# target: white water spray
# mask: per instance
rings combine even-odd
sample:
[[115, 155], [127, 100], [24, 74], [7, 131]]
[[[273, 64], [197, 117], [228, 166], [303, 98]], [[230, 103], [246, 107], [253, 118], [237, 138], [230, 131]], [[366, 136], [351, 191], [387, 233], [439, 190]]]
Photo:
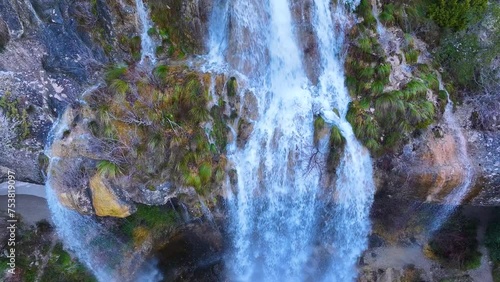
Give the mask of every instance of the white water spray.
[[[225, 14], [230, 15], [231, 29], [217, 21], [212, 23], [211, 32], [226, 32], [210, 36], [220, 41], [210, 40], [210, 59], [224, 58], [236, 74], [250, 86], [258, 101], [259, 118], [254, 124], [254, 129], [245, 147], [234, 151], [229, 157], [236, 169], [238, 180], [235, 194], [228, 190], [231, 222], [230, 231], [233, 245], [227, 261], [229, 279], [236, 281], [351, 281], [357, 276], [356, 262], [367, 244], [367, 236], [370, 229], [369, 213], [374, 191], [371, 162], [368, 152], [357, 142], [350, 125], [345, 118], [349, 98], [344, 83], [342, 48], [344, 41], [344, 27], [348, 14], [344, 8], [344, 4], [358, 4], [341, 2], [333, 8], [328, 0], [316, 0], [313, 24], [319, 44], [321, 64], [320, 81], [316, 91], [312, 91], [303, 66], [302, 54], [299, 50], [289, 3], [285, 0], [266, 1], [257, 3], [251, 0], [237, 0], [230, 6], [221, 2]], [[320, 183], [320, 169], [311, 169], [309, 161], [314, 150], [313, 133], [314, 108], [322, 108], [322, 115], [328, 123], [338, 126], [346, 140], [346, 147], [338, 170], [335, 187], [329, 187], [330, 200], [319, 199], [325, 193]], [[234, 54], [227, 54], [228, 50], [239, 50]], [[333, 111], [334, 107], [340, 112], [340, 118]]]
[[149, 59], [153, 65], [156, 62], [155, 45], [151, 37], [148, 32], [151, 27], [152, 27], [152, 23], [148, 15], [148, 10], [144, 4], [143, 0], [135, 0], [138, 18], [138, 22], [140, 26], [141, 38], [141, 59], [140, 63], [143, 63], [146, 58], [150, 58]]
[[[367, 237], [370, 231], [370, 223], [369, 212], [373, 201], [374, 189], [371, 160], [368, 152], [356, 139], [351, 126], [345, 118], [350, 98], [344, 83], [344, 74], [343, 67], [344, 59], [342, 51], [344, 40], [347, 17], [347, 12], [340, 3], [332, 13], [329, 8], [330, 0], [317, 0], [315, 4], [315, 20], [314, 24], [319, 41], [322, 71], [320, 78], [318, 98], [324, 101], [328, 101], [329, 109], [334, 107], [338, 110], [340, 117], [331, 112], [328, 116], [324, 111], [322, 115], [326, 122], [336, 125], [346, 140], [345, 150], [338, 168], [335, 195], [336, 202], [332, 218], [327, 230], [334, 232], [333, 247], [335, 251], [325, 277], [325, 281], [353, 281], [357, 276], [356, 262], [367, 246]], [[332, 18], [337, 22], [337, 28], [333, 27]]]

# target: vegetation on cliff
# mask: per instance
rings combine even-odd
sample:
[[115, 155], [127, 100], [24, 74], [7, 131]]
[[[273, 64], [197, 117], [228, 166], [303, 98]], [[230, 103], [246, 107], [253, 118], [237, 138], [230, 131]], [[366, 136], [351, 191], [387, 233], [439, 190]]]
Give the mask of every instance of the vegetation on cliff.
[[116, 66], [109, 69], [106, 75], [107, 87], [87, 99], [91, 108], [96, 114], [96, 119], [89, 124], [95, 137], [105, 141], [113, 154], [107, 159], [101, 160], [97, 165], [98, 172], [112, 178], [127, 176], [134, 183], [141, 184], [152, 190], [157, 186], [169, 181], [175, 183], [194, 187], [200, 195], [208, 192], [212, 184], [220, 181], [224, 175], [225, 159], [223, 155], [225, 144], [216, 144], [224, 141], [216, 136], [225, 134], [226, 129], [218, 124], [214, 126], [214, 120], [221, 121], [220, 111], [208, 111], [207, 104], [209, 100], [208, 87], [208, 77], [189, 70], [184, 67], [176, 67], [158, 66], [150, 76], [132, 71], [123, 66]]
[[499, 34], [500, 28], [500, 4], [494, 1], [478, 0], [469, 0], [465, 1], [449, 0], [432, 1], [426, 0], [411, 0], [409, 1], [383, 1], [383, 11], [380, 17], [386, 14], [391, 14], [394, 20], [383, 22], [388, 26], [399, 26], [406, 34], [413, 34], [421, 38], [428, 44], [437, 64], [445, 68], [444, 79], [454, 83], [455, 87], [450, 89], [452, 95], [460, 96], [467, 92], [472, 92], [490, 87], [498, 84], [498, 68], [492, 67], [493, 60], [500, 54], [500, 38]]
[[[16, 251], [16, 275], [9, 277], [10, 281], [23, 281], [25, 282], [44, 281], [64, 282], [71, 281], [92, 282], [96, 281], [86, 268], [81, 264], [64, 249], [61, 243], [55, 240], [55, 230], [47, 221], [43, 220], [30, 227], [22, 224], [18, 230], [18, 239]], [[0, 279], [6, 279], [4, 270], [7, 267], [8, 259], [0, 256]]]
[[446, 222], [442, 227], [433, 234], [429, 242], [428, 248], [426, 250], [426, 255], [432, 259], [435, 259], [441, 262], [445, 266], [460, 269], [471, 269], [479, 267], [481, 263], [481, 253], [477, 250], [478, 246], [477, 238], [477, 223], [460, 215], [457, 214]]
[[[486, 14], [487, 3], [483, 0], [471, 1], [444, 0], [436, 2], [421, 0], [413, 0], [409, 3], [382, 1], [382, 8], [379, 18], [384, 26], [400, 28], [405, 33], [401, 43], [390, 42], [397, 45], [395, 54], [388, 53], [379, 43], [387, 38], [377, 38], [385, 35], [377, 34], [375, 19], [370, 1], [362, 0], [355, 13], [363, 20], [353, 28], [350, 35], [351, 41], [346, 62], [346, 84], [353, 98], [346, 118], [353, 126], [356, 135], [375, 155], [394, 150], [406, 137], [417, 134], [436, 120], [444, 110], [447, 101], [446, 94], [440, 91], [435, 71], [440, 65], [445, 67], [444, 79], [454, 83], [445, 85], [455, 99], [464, 92], [492, 85], [495, 75], [489, 66], [500, 51], [497, 34], [492, 35], [491, 40], [480, 42], [476, 31], [478, 22], [492, 24], [491, 30], [498, 30], [498, 21], [487, 21], [489, 15], [497, 13], [498, 4], [490, 4], [491, 10]], [[435, 60], [425, 64], [419, 63], [419, 47], [416, 42], [416, 36], [422, 38], [428, 43]], [[387, 57], [398, 55], [397, 60], [410, 74], [410, 80], [403, 80], [395, 84], [393, 74], [394, 58], [390, 65]], [[398, 54], [399, 47], [404, 57]]]

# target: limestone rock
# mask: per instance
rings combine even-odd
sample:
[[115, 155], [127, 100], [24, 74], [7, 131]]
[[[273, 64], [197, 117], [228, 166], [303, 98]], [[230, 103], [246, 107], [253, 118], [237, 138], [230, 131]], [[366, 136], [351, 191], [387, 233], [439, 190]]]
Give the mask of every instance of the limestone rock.
[[107, 182], [103, 178], [100, 174], [95, 174], [90, 180], [90, 188], [92, 196], [92, 203], [95, 210], [96, 215], [101, 216], [108, 216], [122, 218], [126, 217], [130, 215], [134, 212], [133, 207], [129, 204], [124, 202], [115, 194], [113, 190]]

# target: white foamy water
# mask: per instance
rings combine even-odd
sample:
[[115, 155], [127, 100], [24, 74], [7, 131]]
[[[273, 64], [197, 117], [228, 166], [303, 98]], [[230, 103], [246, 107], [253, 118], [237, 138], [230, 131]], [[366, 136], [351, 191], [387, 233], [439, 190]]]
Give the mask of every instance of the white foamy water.
[[151, 37], [148, 33], [149, 29], [152, 27], [152, 23], [149, 17], [148, 10], [144, 4], [143, 0], [135, 0], [138, 18], [138, 22], [140, 27], [141, 36], [141, 59], [140, 63], [143, 63], [146, 58], [148, 58], [154, 64], [156, 61], [155, 49], [155, 45]]
[[[356, 139], [349, 123], [344, 119], [350, 99], [344, 84], [343, 61], [344, 27], [350, 12], [343, 9], [343, 2], [337, 7], [331, 6], [329, 0], [318, 0], [314, 2], [313, 26], [320, 50], [321, 72], [319, 85], [312, 86], [306, 77], [301, 50], [298, 46], [289, 2], [285, 0], [262, 1], [236, 0], [229, 5], [224, 1], [218, 2], [216, 13], [228, 15], [226, 20], [231, 22], [231, 27], [220, 21], [213, 21], [211, 27], [209, 66], [218, 65], [214, 60], [222, 60], [239, 79], [244, 81], [257, 97], [259, 117], [249, 140], [243, 148], [232, 148], [229, 157], [237, 171], [237, 183], [236, 192], [228, 191], [232, 248], [226, 261], [229, 281], [353, 281], [357, 277], [356, 262], [367, 244], [367, 236], [370, 230], [369, 211], [373, 198], [374, 189], [370, 156]], [[318, 109], [328, 123], [338, 126], [346, 140], [346, 147], [337, 172], [337, 180], [333, 187], [320, 188], [320, 169], [310, 169], [309, 162], [314, 149], [313, 140], [314, 109]], [[327, 193], [329, 200], [319, 199]], [[340, 118], [332, 110], [337, 108]]]

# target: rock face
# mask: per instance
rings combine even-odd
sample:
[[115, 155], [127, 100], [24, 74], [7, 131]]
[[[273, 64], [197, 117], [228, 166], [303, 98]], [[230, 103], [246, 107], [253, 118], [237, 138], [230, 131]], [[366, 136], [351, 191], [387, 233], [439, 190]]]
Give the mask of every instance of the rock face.
[[[32, 0], [19, 1], [8, 0], [0, 2], [0, 98], [8, 96], [19, 112], [26, 111], [26, 116], [7, 119], [7, 127], [13, 128], [17, 136], [7, 146], [3, 143], [0, 152], [0, 172], [9, 169], [16, 171], [19, 180], [37, 183], [44, 183], [44, 175], [37, 160], [43, 150], [47, 135], [54, 121], [63, 111], [66, 106], [76, 101], [88, 87], [101, 82], [103, 68], [110, 63], [134, 62], [140, 49], [137, 45], [140, 40], [136, 17], [135, 4], [131, 1], [110, 2], [99, 0], [95, 1], [81, 0], [74, 1]], [[182, 25], [195, 41], [196, 46], [201, 47], [206, 33], [208, 15], [212, 1], [199, 1], [195, 0], [181, 5], [177, 14], [172, 14], [171, 22]], [[6, 107], [0, 105], [2, 114], [7, 116]], [[6, 178], [3, 172], [0, 176], [0, 182]], [[21, 134], [25, 130], [22, 126], [27, 127], [28, 134]], [[196, 48], [197, 52], [204, 48]]]
[[120, 198], [115, 195], [115, 193], [110, 186], [102, 176], [97, 174], [91, 178], [89, 183], [90, 189], [92, 196], [92, 202], [95, 212], [97, 216], [110, 216], [114, 217], [123, 218], [128, 216], [132, 214], [133, 210], [131, 205], [123, 202]]

